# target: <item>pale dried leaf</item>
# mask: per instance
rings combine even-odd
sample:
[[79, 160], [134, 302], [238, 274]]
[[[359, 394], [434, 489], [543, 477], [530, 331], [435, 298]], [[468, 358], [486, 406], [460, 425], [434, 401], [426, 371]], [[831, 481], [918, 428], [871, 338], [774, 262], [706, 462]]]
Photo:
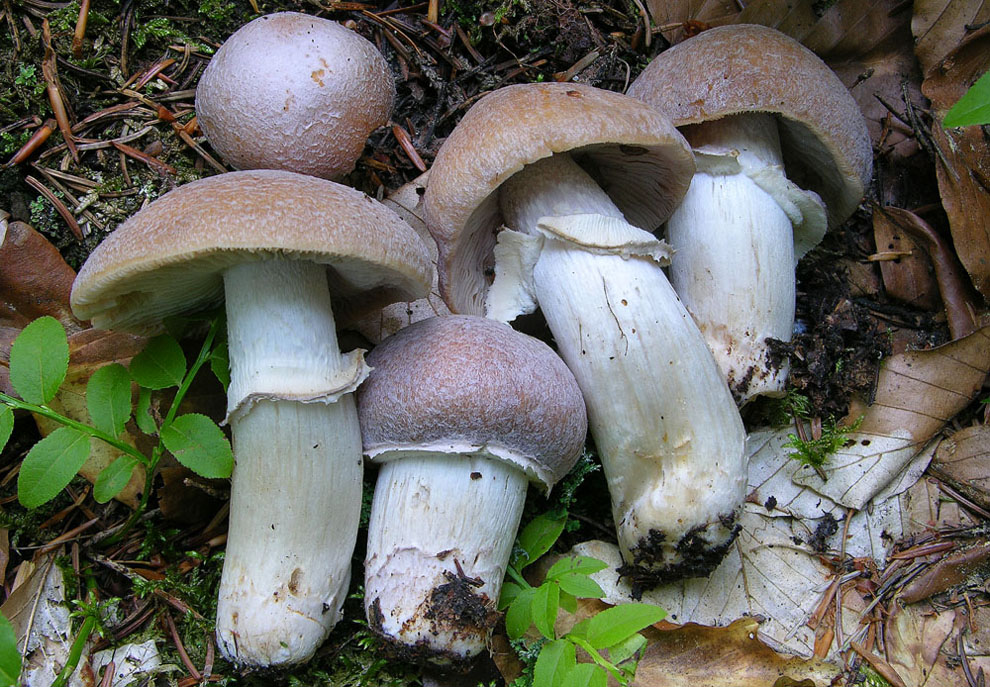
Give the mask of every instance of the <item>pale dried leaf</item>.
[[102, 668], [112, 661], [114, 665], [114, 676], [112, 680], [113, 687], [125, 687], [151, 675], [157, 674], [162, 666], [161, 659], [155, 641], [152, 639], [140, 644], [128, 644], [112, 649], [108, 649], [93, 653], [91, 660], [92, 670], [98, 675]]
[[34, 564], [30, 564], [30, 572], [10, 594], [0, 608], [0, 612], [11, 622], [23, 657], [29, 654], [43, 644], [45, 638], [57, 641], [66, 640], [69, 624], [69, 610], [64, 606], [65, 592], [61, 569], [54, 564], [55, 554], [51, 553], [44, 556]]
[[947, 650], [955, 636], [956, 610], [935, 612], [925, 604], [915, 604], [904, 606], [892, 604], [892, 615], [888, 619], [885, 633], [886, 643], [886, 659], [905, 683], [914, 687], [937, 687], [966, 684], [965, 676], [958, 667], [954, 670], [947, 665], [946, 658], [941, 652], [944, 646]]
[[708, 627], [694, 624], [667, 630], [650, 629], [646, 633], [649, 643], [644, 655], [638, 665], [633, 685], [645, 687], [723, 687], [730, 684], [734, 687], [762, 687], [773, 684], [783, 676], [795, 681], [809, 680], [821, 687], [831, 684], [841, 672], [836, 666], [817, 659], [806, 659], [779, 654], [758, 639], [759, 624], [754, 618], [742, 618], [723, 628]]
[[975, 526], [976, 522], [971, 515], [954, 500], [948, 499], [935, 480], [922, 479], [899, 497], [901, 516], [901, 530], [904, 537], [950, 528]]
[[968, 0], [961, 2], [957, 0], [914, 0], [911, 29], [915, 39], [915, 51], [925, 73], [940, 63], [971, 31], [970, 27], [980, 26], [990, 20], [990, 4], [984, 0]]
[[940, 125], [945, 113], [990, 66], [990, 27], [985, 27], [969, 37], [946, 57], [944, 61], [927, 73], [922, 89], [931, 102], [935, 122], [932, 127], [933, 140], [939, 152], [936, 162], [936, 172], [943, 206], [948, 216], [955, 251], [972, 279], [974, 285], [984, 297], [990, 296], [990, 147], [981, 127], [971, 126], [946, 129]]
[[990, 425], [976, 425], [957, 431], [941, 443], [932, 465], [933, 473], [948, 484], [985, 509], [990, 509]]

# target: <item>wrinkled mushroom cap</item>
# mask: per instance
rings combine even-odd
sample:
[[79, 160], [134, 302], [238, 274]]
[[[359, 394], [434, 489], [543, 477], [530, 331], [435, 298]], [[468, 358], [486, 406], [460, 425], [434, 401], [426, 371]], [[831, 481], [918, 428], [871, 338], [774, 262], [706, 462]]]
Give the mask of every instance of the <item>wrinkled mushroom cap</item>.
[[508, 86], [487, 94], [472, 107], [440, 148], [433, 165], [425, 199], [426, 222], [439, 247], [438, 269], [441, 292], [453, 312], [483, 314], [488, 283], [484, 272], [492, 266], [495, 235], [502, 222], [496, 191], [503, 182], [526, 165], [556, 153], [568, 152], [602, 186], [630, 223], [652, 232], [666, 220], [686, 192], [695, 168], [688, 144], [663, 114], [626, 96], [581, 84], [545, 83]]
[[678, 127], [705, 122], [744, 112], [764, 112], [778, 115], [781, 143], [787, 176], [801, 187], [815, 192], [825, 201], [831, 227], [848, 219], [861, 200], [872, 173], [872, 148], [864, 117], [849, 92], [831, 69], [809, 49], [779, 31], [758, 25], [733, 25], [709, 29], [659, 54], [630, 86], [628, 94], [668, 114]]
[[376, 461], [388, 461], [421, 451], [485, 455], [517, 465], [528, 477], [549, 489], [575, 464], [584, 444], [587, 428], [585, 404], [572, 373], [546, 344], [496, 321], [472, 316], [451, 315], [419, 321], [391, 336], [372, 351], [367, 360], [373, 370], [357, 393], [365, 454]]
[[74, 314], [81, 319], [91, 319], [95, 327], [154, 332], [165, 316], [205, 309], [223, 301], [223, 270], [238, 263], [276, 257], [307, 260], [326, 265], [336, 307], [355, 307], [360, 301], [409, 300], [424, 296], [430, 286], [433, 267], [425, 243], [394, 212], [356, 190], [327, 180], [285, 171], [259, 170], [223, 174], [195, 181], [167, 193], [123, 223], [94, 250], [76, 277], [70, 299]]
[[284, 169], [326, 178], [337, 178], [351, 171], [363, 150], [369, 133], [388, 122], [394, 95], [394, 83], [389, 67], [374, 45], [358, 34], [333, 21], [294, 12], [284, 12], [259, 17], [235, 31], [217, 51], [199, 81], [196, 94], [197, 119], [212, 146], [227, 162], [240, 169]]

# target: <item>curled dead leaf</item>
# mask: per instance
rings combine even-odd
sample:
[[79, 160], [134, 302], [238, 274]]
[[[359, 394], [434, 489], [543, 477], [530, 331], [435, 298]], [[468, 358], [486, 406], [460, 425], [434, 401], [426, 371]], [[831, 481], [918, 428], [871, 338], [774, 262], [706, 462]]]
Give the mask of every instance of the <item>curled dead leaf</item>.
[[990, 511], [990, 425], [976, 425], [959, 430], [941, 443], [930, 468], [932, 473], [984, 509]]
[[990, 4], [984, 0], [961, 2], [957, 0], [914, 0], [911, 22], [911, 29], [914, 36], [915, 52], [923, 69], [926, 73], [945, 59], [948, 54], [971, 32], [972, 28], [986, 24], [990, 19]]

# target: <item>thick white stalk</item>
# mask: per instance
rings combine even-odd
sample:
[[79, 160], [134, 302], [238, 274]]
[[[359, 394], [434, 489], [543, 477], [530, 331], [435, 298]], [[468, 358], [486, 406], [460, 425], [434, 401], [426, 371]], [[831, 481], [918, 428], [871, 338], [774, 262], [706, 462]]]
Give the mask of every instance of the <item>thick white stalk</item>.
[[365, 565], [365, 600], [367, 616], [373, 630], [388, 642], [396, 656], [460, 667], [485, 649], [494, 618], [494, 613], [526, 495], [527, 479], [522, 471], [505, 462], [482, 457], [440, 453], [409, 452], [380, 466], [368, 530], [368, 548]]
[[699, 326], [737, 400], [742, 403], [757, 395], [777, 395], [783, 390], [788, 370], [787, 361], [771, 357], [766, 338], [790, 341], [795, 311], [794, 244], [792, 221], [775, 198], [757, 182], [766, 169], [782, 174], [782, 161], [775, 117], [764, 114], [746, 114], [700, 125], [687, 132], [697, 154], [699, 168], [684, 199], [667, 223], [667, 238], [677, 255], [670, 268], [670, 281]]
[[[231, 379], [230, 414], [235, 458], [227, 546], [217, 613], [217, 640], [222, 653], [234, 663], [262, 666], [300, 662], [310, 657], [337, 621], [346, 595], [359, 518], [362, 480], [361, 435], [352, 394], [333, 394], [313, 382], [334, 380], [354, 362], [339, 353], [324, 266], [285, 260], [273, 260], [237, 266], [225, 273]], [[293, 399], [293, 379], [308, 385], [302, 396], [313, 401], [279, 400], [283, 393]]]
[[[631, 574], [645, 581], [706, 574], [717, 564], [737, 531], [736, 518], [744, 497], [745, 483], [744, 430], [731, 395], [701, 335], [656, 262], [648, 258], [592, 253], [570, 241], [547, 238], [533, 272], [536, 296], [562, 357], [577, 379], [589, 411], [589, 424], [607, 475], [620, 545]], [[572, 161], [554, 159], [546, 164], [538, 163], [509, 180], [500, 195], [507, 225], [530, 233], [549, 214], [593, 213], [622, 217], [601, 190]]]

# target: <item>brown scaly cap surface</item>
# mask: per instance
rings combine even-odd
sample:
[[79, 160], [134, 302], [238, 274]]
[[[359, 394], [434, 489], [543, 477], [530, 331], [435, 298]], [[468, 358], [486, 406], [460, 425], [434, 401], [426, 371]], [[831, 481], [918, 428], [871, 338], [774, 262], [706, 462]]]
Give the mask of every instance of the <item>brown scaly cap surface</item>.
[[817, 192], [827, 204], [830, 226], [848, 219], [859, 203], [872, 174], [872, 150], [866, 124], [858, 106], [838, 77], [811, 51], [781, 32], [758, 25], [734, 25], [709, 29], [657, 55], [630, 87], [628, 94], [667, 113], [678, 127], [704, 122], [743, 112], [765, 112], [779, 115], [781, 140], [787, 174], [798, 186]]
[[387, 450], [443, 450], [447, 446], [476, 446], [513, 463], [548, 489], [572, 467], [584, 444], [587, 427], [585, 404], [573, 376], [561, 360], [546, 344], [495, 321], [473, 316], [454, 315], [419, 321], [390, 337], [372, 351], [367, 360], [373, 370], [358, 392], [358, 404], [366, 455], [388, 459]]
[[198, 120], [211, 144], [223, 158], [238, 169], [282, 169], [335, 179], [351, 171], [363, 150], [369, 133], [387, 123], [394, 97], [393, 77], [385, 60], [369, 40], [333, 21], [294, 12], [282, 12], [256, 18], [231, 35], [212, 59], [197, 85], [196, 108]]
[[580, 84], [545, 83], [508, 86], [486, 95], [471, 108], [445, 142], [436, 156], [425, 198], [426, 222], [438, 245], [440, 256], [438, 264], [441, 292], [453, 311], [481, 315], [488, 284], [483, 271], [491, 266], [495, 235], [501, 224], [496, 191], [501, 183], [528, 164], [560, 152], [570, 152], [604, 189], [632, 224], [652, 232], [666, 219], [684, 195], [694, 171], [694, 162], [686, 142], [664, 115], [626, 96]]
[[358, 191], [330, 181], [284, 171], [260, 170], [223, 174], [195, 181], [169, 192], [123, 223], [98, 246], [78, 273], [71, 295], [72, 310], [79, 319], [92, 319], [94, 327], [153, 331], [165, 316], [209, 307], [223, 301], [223, 270], [237, 263], [279, 256], [328, 264], [330, 285], [336, 299], [346, 303], [372, 297], [411, 300], [425, 295], [431, 282], [432, 266], [428, 249], [414, 231], [392, 211]]

